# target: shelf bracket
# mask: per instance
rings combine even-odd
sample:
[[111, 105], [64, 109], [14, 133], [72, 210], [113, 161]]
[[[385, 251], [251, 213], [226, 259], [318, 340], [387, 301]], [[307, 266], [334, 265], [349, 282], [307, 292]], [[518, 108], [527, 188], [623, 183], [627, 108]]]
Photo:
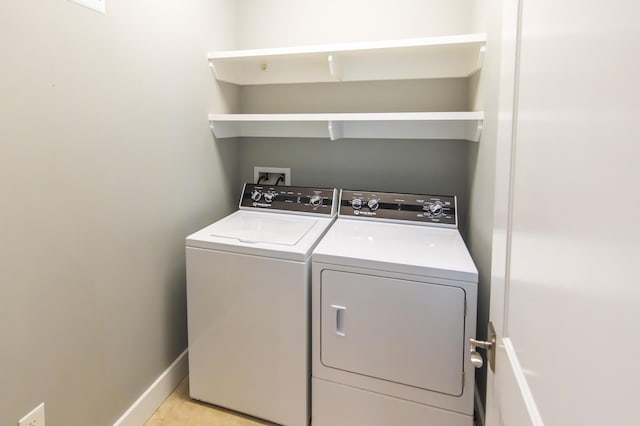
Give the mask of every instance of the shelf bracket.
[[337, 55], [333, 53], [329, 53], [327, 57], [330, 76], [334, 79], [338, 81], [342, 81], [342, 69], [341, 64]]
[[210, 59], [208, 62], [209, 62], [209, 66], [215, 78], [217, 75], [216, 69], [213, 60]]
[[214, 120], [209, 119], [209, 125], [210, 129], [216, 139], [221, 138], [229, 138], [238, 137], [242, 136], [243, 131], [242, 127], [242, 123], [236, 122], [229, 122]]
[[330, 140], [334, 141], [343, 138], [343, 129], [342, 122], [338, 121], [328, 121], [328, 131]]
[[483, 65], [486, 48], [486, 46], [482, 45], [479, 49], [476, 66], [475, 69], [477, 71], [481, 69]]
[[483, 120], [478, 120], [470, 123], [466, 126], [465, 133], [465, 139], [474, 142], [479, 142], [481, 138], [483, 127]]

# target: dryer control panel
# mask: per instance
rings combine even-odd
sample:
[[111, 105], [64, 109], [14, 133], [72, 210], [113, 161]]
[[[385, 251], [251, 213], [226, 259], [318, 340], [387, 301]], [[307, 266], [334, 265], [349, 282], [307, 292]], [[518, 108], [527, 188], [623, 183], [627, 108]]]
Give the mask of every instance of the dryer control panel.
[[431, 225], [457, 228], [457, 200], [455, 196], [426, 195], [346, 190], [341, 190], [339, 216], [366, 219], [371, 219], [397, 222], [408, 221], [414, 224], [417, 222]]
[[307, 187], [268, 185], [245, 183], [240, 200], [239, 208], [245, 209], [272, 210], [324, 215], [331, 216], [336, 214], [337, 210], [336, 196], [337, 192], [336, 189]]

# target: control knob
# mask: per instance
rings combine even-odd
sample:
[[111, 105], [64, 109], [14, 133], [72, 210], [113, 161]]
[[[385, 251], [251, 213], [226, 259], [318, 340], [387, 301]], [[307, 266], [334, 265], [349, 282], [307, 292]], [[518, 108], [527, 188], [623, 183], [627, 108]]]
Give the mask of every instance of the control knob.
[[322, 205], [322, 198], [321, 196], [316, 194], [316, 195], [311, 196], [310, 200], [310, 204], [315, 207]]
[[352, 207], [357, 210], [362, 208], [362, 200], [358, 198], [357, 199], [353, 199], [351, 203]]
[[257, 190], [253, 190], [250, 194], [251, 199], [256, 202], [260, 200], [262, 195], [261, 191]]
[[265, 202], [270, 203], [272, 202], [275, 196], [275, 194], [271, 193], [265, 193], [263, 197]]
[[441, 203], [442, 202], [437, 201], [436, 202], [425, 205], [423, 208], [427, 213], [428, 216], [433, 217], [438, 217], [442, 215], [443, 213], [443, 207]]
[[379, 200], [377, 199], [370, 199], [367, 203], [368, 208], [372, 211], [376, 211], [379, 207]]

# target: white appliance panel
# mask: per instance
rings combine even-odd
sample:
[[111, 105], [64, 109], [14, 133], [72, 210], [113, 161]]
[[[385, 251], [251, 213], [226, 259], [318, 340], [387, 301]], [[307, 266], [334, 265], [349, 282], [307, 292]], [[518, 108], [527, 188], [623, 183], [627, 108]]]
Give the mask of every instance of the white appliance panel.
[[300, 261], [306, 260], [321, 237], [332, 223], [334, 219], [329, 217], [306, 216], [273, 212], [239, 210], [224, 218], [198, 231], [186, 238], [186, 246], [252, 255], [256, 255]]
[[[474, 370], [471, 366], [469, 359], [469, 343], [466, 337], [463, 346], [463, 366], [465, 373], [462, 396], [454, 396], [417, 387], [326, 366], [321, 362], [321, 320], [322, 314], [321, 277], [324, 271], [340, 271], [367, 276], [371, 275], [404, 281], [461, 288], [464, 292], [466, 305], [466, 315], [464, 325], [464, 336], [469, 337], [475, 336], [476, 316], [477, 284], [475, 283], [434, 278], [381, 270], [329, 264], [313, 261], [312, 268], [312, 374], [313, 378], [321, 379], [337, 386], [338, 383], [357, 389], [365, 389], [370, 392], [394, 397], [398, 399], [420, 403], [433, 407], [438, 407], [452, 413], [456, 412], [462, 413], [472, 420], [474, 396], [474, 382], [473, 378]], [[426, 362], [421, 366], [421, 370], [429, 370]], [[421, 327], [424, 333], [429, 333], [430, 329], [426, 327]], [[387, 426], [383, 423], [371, 423], [371, 425], [380, 425]], [[315, 401], [317, 395], [313, 393], [312, 397]], [[350, 329], [345, 328], [344, 332], [348, 333]]]
[[382, 394], [364, 389], [340, 384], [312, 377], [312, 426], [344, 426], [365, 425], [370, 426], [381, 425], [385, 426], [394, 425], [464, 426], [473, 426], [473, 417], [444, 409]]
[[478, 273], [465, 244], [457, 229], [450, 229], [349, 219], [338, 219], [313, 252], [314, 261], [387, 270], [405, 273], [412, 273], [432, 277], [477, 282]]
[[274, 214], [241, 214], [237, 215], [231, 215], [217, 222], [210, 227], [208, 231], [212, 237], [222, 237], [249, 243], [268, 243], [292, 246], [298, 243], [305, 234], [316, 224], [316, 220], [308, 217], [298, 217], [290, 215]]
[[393, 278], [331, 270], [323, 270], [321, 276], [321, 362], [325, 366], [397, 383], [456, 396], [461, 395], [463, 387], [463, 364], [465, 341], [465, 292], [462, 288]]
[[190, 394], [194, 398], [283, 424], [303, 426], [308, 425], [309, 364], [309, 327], [308, 323], [309, 263], [284, 260], [219, 251], [186, 247], [190, 386]]

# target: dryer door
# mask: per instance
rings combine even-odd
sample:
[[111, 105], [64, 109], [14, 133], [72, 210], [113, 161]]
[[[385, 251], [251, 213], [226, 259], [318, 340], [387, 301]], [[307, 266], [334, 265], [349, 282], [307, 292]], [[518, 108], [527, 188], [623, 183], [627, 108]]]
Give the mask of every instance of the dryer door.
[[321, 363], [328, 367], [455, 396], [462, 395], [463, 377], [465, 306], [465, 291], [458, 287], [332, 270], [323, 270], [321, 281]]

